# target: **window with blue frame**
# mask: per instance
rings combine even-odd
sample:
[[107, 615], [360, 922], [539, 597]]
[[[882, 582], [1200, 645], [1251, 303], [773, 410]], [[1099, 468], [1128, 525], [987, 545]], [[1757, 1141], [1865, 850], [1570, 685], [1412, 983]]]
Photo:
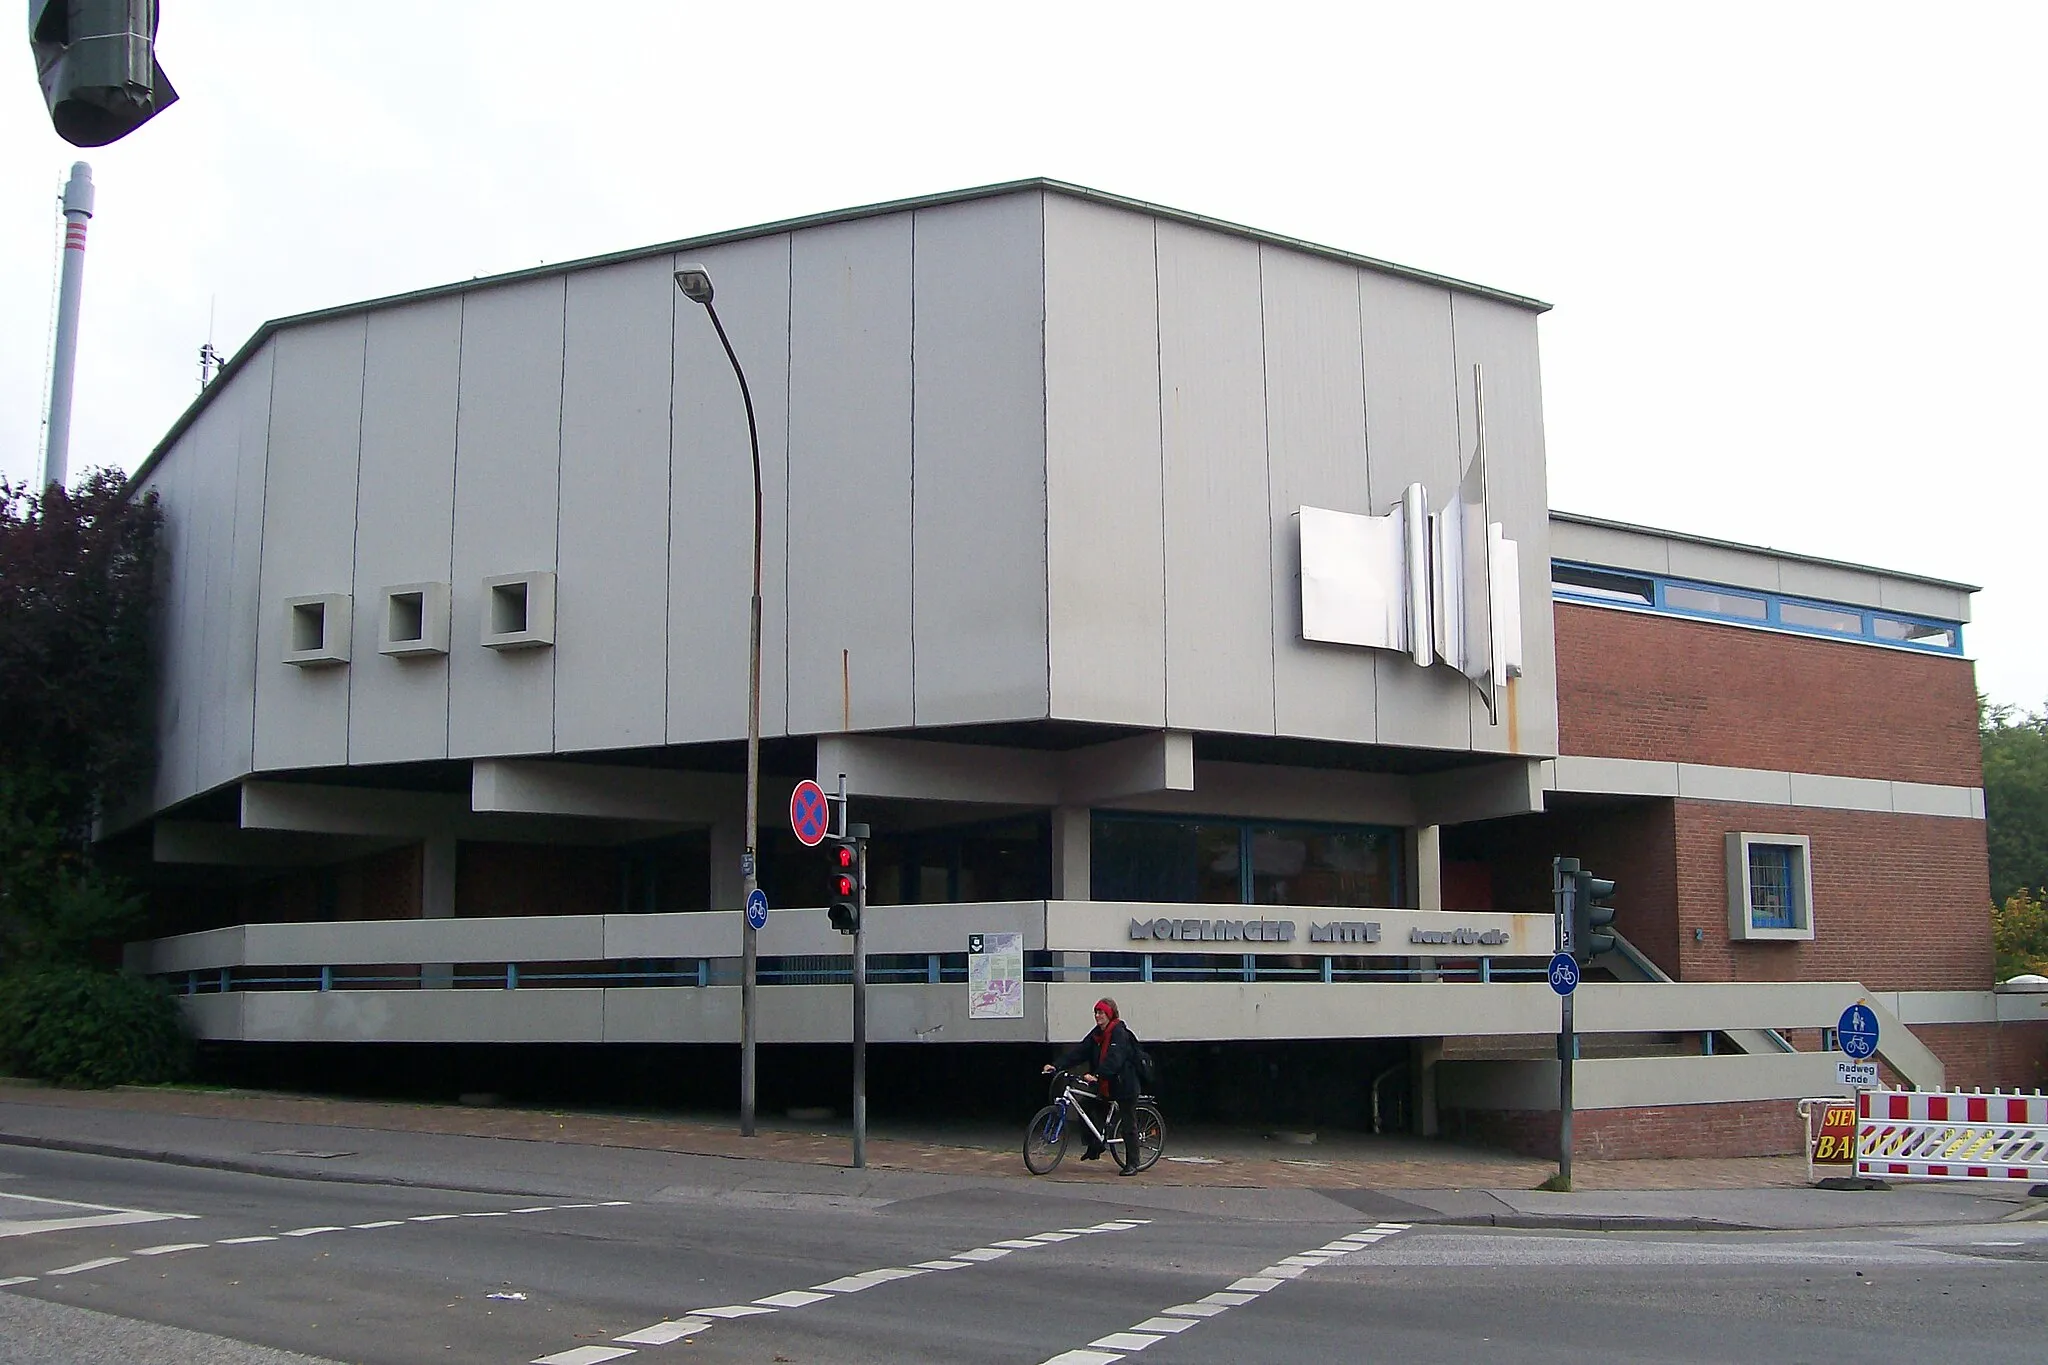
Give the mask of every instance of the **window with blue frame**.
[[1754, 928], [1791, 929], [1797, 926], [1800, 902], [1798, 857], [1800, 850], [1795, 846], [1754, 843], [1748, 847], [1750, 878], [1750, 919]]
[[1960, 623], [1734, 587], [1562, 561], [1552, 561], [1553, 596], [1558, 599], [1774, 629], [1805, 634], [1953, 654], [1963, 653]]
[[1402, 905], [1402, 832], [1394, 827], [1317, 824], [1097, 812], [1092, 820], [1091, 893], [1095, 900], [1211, 904], [1383, 907]]

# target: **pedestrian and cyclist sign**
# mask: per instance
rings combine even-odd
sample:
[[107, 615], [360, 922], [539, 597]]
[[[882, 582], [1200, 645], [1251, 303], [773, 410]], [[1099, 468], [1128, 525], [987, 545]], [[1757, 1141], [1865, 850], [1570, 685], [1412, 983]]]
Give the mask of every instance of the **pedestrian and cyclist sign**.
[[1837, 1034], [1839, 1049], [1851, 1058], [1859, 1061], [1870, 1058], [1877, 1050], [1879, 1035], [1879, 1024], [1876, 1016], [1867, 1004], [1860, 1001], [1845, 1008], [1838, 1021]]

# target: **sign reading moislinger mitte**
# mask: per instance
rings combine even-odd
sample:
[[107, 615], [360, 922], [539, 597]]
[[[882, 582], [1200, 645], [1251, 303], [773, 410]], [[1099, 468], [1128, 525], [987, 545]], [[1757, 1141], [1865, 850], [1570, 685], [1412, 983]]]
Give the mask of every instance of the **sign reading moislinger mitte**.
[[1549, 951], [1550, 916], [1497, 913], [1466, 915], [1433, 911], [1375, 910], [1371, 919], [1321, 919], [1313, 917], [1264, 917], [1253, 919], [1219, 919], [1173, 916], [1128, 919], [1127, 942], [1215, 945], [1230, 944], [1254, 951], [1303, 951], [1305, 945], [1349, 955], [1441, 955], [1447, 948], [1471, 956], [1543, 955]]

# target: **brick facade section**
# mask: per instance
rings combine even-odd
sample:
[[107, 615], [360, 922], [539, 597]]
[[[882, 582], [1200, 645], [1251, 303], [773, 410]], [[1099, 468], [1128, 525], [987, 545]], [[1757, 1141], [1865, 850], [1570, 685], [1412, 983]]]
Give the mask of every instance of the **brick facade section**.
[[1573, 604], [1554, 603], [1561, 753], [1574, 755], [1691, 763], [1974, 787], [1982, 784], [1974, 666], [1964, 659]]
[[[1971, 819], [1651, 798], [1564, 798], [1545, 813], [1446, 830], [1445, 856], [1484, 861], [1494, 904], [1451, 907], [1542, 912], [1550, 909], [1550, 859], [1569, 854], [1616, 883], [1617, 929], [1667, 974], [1679, 981], [1857, 980], [1874, 990], [1987, 990], [1994, 984], [1985, 825]], [[1806, 835], [1811, 841], [1811, 883], [1816, 934], [1810, 942], [1743, 942], [1729, 937], [1726, 836], [1733, 832]]]
[[[1764, 1156], [1801, 1152], [1805, 1136], [1794, 1100], [1782, 1099], [1698, 1105], [1574, 1111], [1574, 1158], [1615, 1159]], [[1450, 1109], [1442, 1113], [1442, 1131], [1446, 1136], [1536, 1157], [1555, 1157], [1558, 1139], [1558, 1113], [1552, 1111]]]
[[2048, 1090], [2048, 1016], [2039, 1022], [2010, 1022], [1990, 1024], [1913, 1025], [1911, 1032], [1943, 1061], [1946, 1087], [1952, 1090]]
[[[1675, 801], [1673, 807], [1676, 863], [1677, 970], [1665, 969], [1683, 981], [1857, 980], [1873, 990], [1989, 990], [1994, 982], [1985, 826], [1978, 820], [1728, 803]], [[1804, 942], [1737, 942], [1729, 937], [1726, 834], [1740, 831], [1807, 835], [1811, 840], [1811, 885], [1815, 938]], [[1632, 899], [1624, 886], [1617, 894], [1617, 924], [1633, 941]], [[1644, 906], [1652, 925], [1664, 922], [1656, 907]]]

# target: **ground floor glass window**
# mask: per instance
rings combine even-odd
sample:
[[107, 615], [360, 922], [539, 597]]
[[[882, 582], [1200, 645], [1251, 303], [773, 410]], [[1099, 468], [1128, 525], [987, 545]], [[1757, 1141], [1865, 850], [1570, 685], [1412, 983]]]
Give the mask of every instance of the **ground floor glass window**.
[[1094, 900], [1213, 904], [1385, 907], [1403, 904], [1402, 833], [1395, 827], [1329, 825], [1097, 812], [1092, 819], [1091, 893]]

